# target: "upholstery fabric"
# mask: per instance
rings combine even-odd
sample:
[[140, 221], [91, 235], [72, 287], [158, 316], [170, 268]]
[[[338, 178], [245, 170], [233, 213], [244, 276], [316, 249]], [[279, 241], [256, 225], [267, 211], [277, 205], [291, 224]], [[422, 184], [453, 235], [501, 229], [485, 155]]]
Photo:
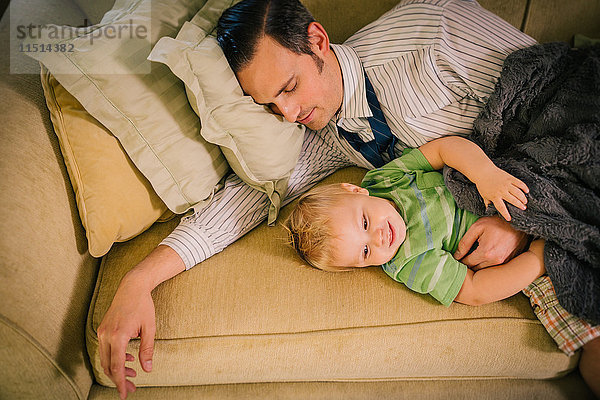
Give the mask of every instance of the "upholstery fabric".
[[[56, 137], [53, 132], [39, 77], [39, 63], [28, 57], [7, 57], [8, 52], [10, 23], [24, 24], [54, 21], [77, 24], [84, 20], [81, 12], [67, 0], [13, 0], [0, 22], [0, 48], [4, 55], [0, 61], [0, 256], [0, 398], [15, 399], [86, 399], [93, 382], [93, 377], [85, 348], [84, 324], [96, 278], [98, 262], [87, 251], [86, 237], [78, 216], [72, 190]], [[19, 70], [36, 66], [36, 74], [9, 74], [9, 64]]]
[[[569, 358], [559, 351], [533, 313], [525, 296], [519, 294], [508, 300], [479, 307], [454, 304], [448, 308], [393, 281], [377, 268], [341, 273], [328, 273], [307, 267], [285, 243], [284, 227], [269, 228], [263, 224], [221, 253], [207, 260], [203, 265], [162, 284], [152, 293], [156, 305], [157, 325], [153, 373], [149, 375], [132, 365], [138, 372], [137, 385], [185, 385], [234, 382], [333, 381], [354, 380], [468, 378], [475, 370], [477, 377], [542, 379], [562, 376], [576, 367], [576, 357]], [[91, 360], [98, 382], [104, 385], [111, 385], [100, 369], [96, 331], [123, 274], [145, 256], [176, 223], [172, 221], [157, 225], [134, 240], [117, 246], [104, 258], [86, 336]], [[360, 182], [365, 170], [350, 168], [335, 173], [323, 182], [340, 181]], [[282, 208], [282, 219], [292, 210], [293, 204]], [[133, 341], [129, 350], [135, 355], [140, 342]]]
[[531, 0], [528, 12], [524, 21], [523, 31], [540, 42], [562, 41], [571, 42], [574, 33], [583, 34], [589, 37], [600, 37], [600, 2], [596, 1], [582, 0], [575, 0], [570, 2], [537, 0]]
[[216, 1], [210, 0], [189, 23], [185, 23], [175, 39], [167, 37], [161, 38], [149, 55], [150, 60], [164, 63], [184, 82], [190, 103], [200, 118], [202, 126], [201, 134], [209, 142], [219, 145], [229, 164], [236, 174], [245, 182], [256, 189], [266, 193], [271, 201], [269, 216], [269, 222], [274, 222], [287, 189], [289, 177], [298, 160], [304, 136], [304, 128], [300, 125], [288, 122], [255, 103], [250, 96], [244, 96], [237, 80], [215, 38], [207, 35], [215, 28], [219, 14], [233, 2], [220, 0]]
[[85, 233], [80, 222], [66, 170], [49, 119], [38, 75], [2, 75], [0, 77], [0, 124], [2, 131], [0, 135], [0, 248], [0, 367], [0, 397], [12, 399], [46, 398], [51, 399], [86, 399], [93, 380], [84, 343], [84, 324], [88, 311], [90, 294], [96, 281], [97, 262], [88, 254]]
[[[437, 400], [459, 399], [464, 400], [553, 399], [551, 400], [593, 399], [592, 395], [576, 376], [570, 375], [560, 380], [560, 385], [555, 381], [546, 381], [519, 379], [513, 380], [497, 379], [449, 380], [424, 380], [373, 382], [300, 382], [220, 385], [138, 388], [134, 396], [144, 398], [178, 400], [198, 399], [221, 400], [262, 400], [267, 399], [290, 400], [357, 400], [386, 399]], [[115, 395], [114, 389], [93, 385], [89, 400], [113, 400]]]
[[[98, 271], [96, 260], [89, 255], [84, 229], [81, 225], [69, 179], [45, 103], [38, 71], [33, 75], [5, 75], [9, 65], [38, 66], [36, 61], [24, 56], [20, 59], [1, 57], [0, 94], [0, 195], [2, 224], [0, 230], [0, 365], [10, 368], [0, 368], [0, 397], [15, 399], [47, 398], [54, 399], [116, 399], [116, 389], [95, 383], [83, 339], [85, 323], [101, 318], [121, 276], [146, 254], [176, 225], [176, 220], [156, 225], [136, 240], [118, 245], [108, 254], [106, 267], [115, 268], [115, 274], [104, 268], [101, 283], [106, 291], [101, 302], [94, 302], [90, 319], [86, 318]], [[543, 357], [554, 357], [555, 348], [546, 347], [545, 337], [521, 294], [497, 305], [467, 310], [453, 306], [442, 314], [421, 301], [396, 304], [401, 298], [377, 270], [365, 271], [356, 277], [317, 275], [294, 257], [292, 250], [275, 241], [282, 231], [261, 226], [222, 254], [158, 287], [153, 294], [158, 301], [159, 351], [171, 356], [176, 345], [186, 341], [186, 337], [170, 340], [165, 337], [191, 333], [195, 347], [197, 338], [209, 339], [210, 332], [249, 332], [266, 321], [264, 332], [284, 332], [263, 337], [267, 339], [282, 339], [305, 331], [301, 323], [314, 317], [307, 329], [326, 325], [317, 321], [356, 328], [357, 322], [364, 318], [366, 326], [382, 316], [393, 323], [399, 309], [409, 325], [426, 325], [418, 320], [442, 318], [444, 323], [463, 315], [507, 322], [529, 321], [534, 332], [530, 339], [504, 331], [515, 346], [538, 347]], [[555, 380], [522, 380], [517, 368], [510, 379], [473, 379], [479, 365], [469, 362], [469, 379], [429, 379], [434, 370], [415, 380], [367, 382], [294, 382], [272, 383], [139, 388], [132, 398], [151, 399], [353, 399], [421, 398], [426, 399], [593, 399], [577, 372]], [[551, 36], [569, 40], [571, 34], [598, 26], [599, 12], [588, 0], [574, 1], [532, 1], [524, 30], [538, 40]], [[367, 3], [363, 0], [303, 0], [327, 29], [334, 42], [341, 42], [351, 33], [396, 4], [397, 0], [379, 0]], [[18, 23], [56, 23], [78, 25], [97, 7], [98, 19], [113, 5], [111, 0], [11, 0], [11, 17], [22, 17]], [[518, 27], [524, 19], [526, 0], [503, 1], [481, 0], [481, 4]], [[233, 364], [217, 370], [198, 356], [191, 361], [186, 356], [169, 372], [171, 381], [179, 370], [189, 381], [190, 370], [209, 371], [204, 381], [209, 381], [213, 373], [221, 377]], [[313, 350], [314, 341], [296, 357], [297, 364], [318, 361], [344, 347], [340, 340], [338, 348]], [[487, 367], [505, 359], [500, 349], [471, 355]], [[266, 360], [275, 350], [268, 348], [269, 353], [254, 360], [232, 360], [265, 372]], [[10, 40], [6, 12], [0, 24], [1, 46], [7, 55]], [[215, 347], [214, 352], [231, 349], [239, 336], [216, 337], [228, 346]], [[570, 9], [585, 10], [578, 19], [564, 20], [572, 15]], [[153, 373], [143, 377], [144, 384], [155, 385]], [[87, 335], [93, 351], [94, 331], [88, 328]], [[535, 7], [547, 5], [545, 14], [536, 13]], [[563, 28], [572, 21], [574, 32], [566, 32]], [[157, 382], [166, 378], [163, 369]], [[363, 346], [370, 346], [371, 334]], [[529, 351], [521, 361], [527, 364]], [[326, 314], [337, 311], [333, 319]], [[422, 313], [410, 318], [412, 311]], [[466, 338], [472, 330], [463, 330]], [[395, 308], [384, 310], [389, 303]], [[365, 361], [372, 355], [364, 353]], [[590, 37], [600, 37], [588, 31]]]
[[[194, 15], [204, 2], [203, 0], [181, 0], [176, 3], [145, 0], [123, 0], [117, 2], [97, 26], [70, 30], [66, 28], [49, 26], [41, 32], [39, 40], [30, 39], [32, 43], [59, 43], [66, 46], [66, 51], [29, 53], [43, 63], [56, 78], [84, 107], [88, 112], [114, 134], [136, 166], [151, 183], [154, 189], [170, 210], [176, 213], [183, 213], [210, 197], [217, 183], [228, 171], [227, 162], [217, 146], [207, 143], [200, 135], [200, 122], [189, 105], [184, 88], [165, 66], [151, 64], [146, 58], [153, 44], [162, 36], [175, 33], [184, 22]], [[57, 39], [53, 39], [53, 32], [58, 29], [65, 33]], [[127, 27], [123, 34], [114, 34], [123, 27]]]
[[[9, 322], [0, 317], [0, 334], [2, 341], [0, 348], [0, 360], [3, 360], [3, 367], [0, 371], [0, 392], [3, 398], [10, 399], [43, 399], [76, 398], [81, 394], [76, 386], [72, 386], [69, 377], [62, 375], [66, 373], [57, 368], [52, 359], [35, 340], [27, 335]], [[37, 382], [45, 382], [43, 386]], [[24, 365], [29, 367], [23, 370]]]
[[134, 237], [145, 230], [163, 215], [165, 219], [171, 214], [152, 188], [149, 182], [132, 163], [115, 137], [86, 111], [81, 105], [47, 70], [42, 68], [41, 78], [47, 104], [53, 124], [54, 131], [58, 137], [64, 159], [75, 194], [80, 217], [86, 231], [89, 253], [95, 257], [101, 257], [109, 251], [113, 243], [125, 241]]

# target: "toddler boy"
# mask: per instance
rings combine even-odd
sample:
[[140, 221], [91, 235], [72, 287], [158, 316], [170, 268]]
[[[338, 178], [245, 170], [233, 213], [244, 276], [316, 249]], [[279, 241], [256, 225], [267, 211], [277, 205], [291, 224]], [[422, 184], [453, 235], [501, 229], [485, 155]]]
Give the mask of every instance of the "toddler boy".
[[509, 297], [523, 290], [529, 296], [537, 316], [562, 351], [569, 356], [582, 349], [579, 367], [582, 377], [596, 396], [600, 399], [600, 326], [595, 326], [569, 313], [556, 302], [552, 306], [539, 299], [555, 299], [554, 289], [545, 272], [543, 256], [544, 240], [534, 240], [525, 251], [504, 264], [476, 270], [469, 269], [453, 257], [460, 239], [478, 217], [467, 211], [458, 208], [452, 196], [445, 186], [442, 175], [437, 170], [448, 165], [460, 171], [475, 184], [486, 205], [491, 202], [508, 222], [511, 218], [504, 201], [522, 209], [526, 208], [528, 188], [523, 182], [495, 166], [480, 148], [466, 139], [454, 135], [430, 141], [418, 149], [407, 149], [403, 155], [380, 168], [367, 172], [360, 187], [347, 183], [330, 185], [314, 189], [300, 198], [297, 206], [285, 223], [292, 244], [300, 255], [312, 266], [329, 271], [339, 271], [380, 264], [389, 276], [420, 293], [428, 293], [448, 307], [453, 301], [474, 305], [489, 303]]
[[323, 270], [337, 271], [360, 267], [380, 265], [391, 278], [420, 293], [428, 293], [446, 306], [455, 301], [466, 304], [477, 305], [497, 301], [514, 295], [545, 273], [543, 254], [544, 240], [534, 240], [527, 250], [504, 264], [473, 271], [452, 257], [460, 239], [477, 219], [475, 215], [458, 207], [444, 184], [442, 175], [436, 171], [446, 165], [456, 168], [477, 185], [478, 190], [486, 204], [492, 202], [506, 221], [511, 219], [504, 201], [522, 209], [526, 208], [528, 188], [523, 182], [495, 166], [480, 148], [469, 140], [456, 136], [447, 136], [430, 142], [417, 149], [407, 149], [401, 157], [366, 174], [360, 187], [348, 183], [326, 186], [315, 190], [301, 197], [298, 205], [286, 222], [293, 246], [308, 263]]

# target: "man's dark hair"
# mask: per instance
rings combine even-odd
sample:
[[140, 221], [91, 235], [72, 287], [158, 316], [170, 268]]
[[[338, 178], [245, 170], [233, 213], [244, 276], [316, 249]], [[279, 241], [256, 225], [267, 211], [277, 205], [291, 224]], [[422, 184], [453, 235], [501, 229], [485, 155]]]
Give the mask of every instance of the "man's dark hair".
[[323, 61], [312, 52], [308, 35], [308, 25], [315, 20], [308, 10], [297, 0], [244, 0], [225, 11], [219, 19], [217, 27], [217, 39], [233, 71], [237, 72], [246, 66], [252, 59], [255, 53], [258, 40], [266, 34], [286, 48], [297, 54], [307, 54], [313, 56], [320, 71]]

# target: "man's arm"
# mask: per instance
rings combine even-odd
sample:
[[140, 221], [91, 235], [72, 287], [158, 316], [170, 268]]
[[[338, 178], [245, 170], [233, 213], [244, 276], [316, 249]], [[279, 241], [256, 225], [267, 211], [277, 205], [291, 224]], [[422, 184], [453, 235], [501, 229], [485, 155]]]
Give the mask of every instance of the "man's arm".
[[111, 304], [98, 328], [99, 349], [101, 362], [105, 374], [116, 384], [121, 398], [125, 398], [129, 392], [135, 391], [135, 385], [126, 377], [134, 377], [135, 373], [133, 369], [125, 367], [125, 361], [133, 361], [134, 357], [126, 352], [126, 347], [130, 339], [140, 337], [141, 341], [138, 359], [145, 372], [150, 372], [152, 368], [153, 344], [155, 332], [155, 310], [151, 294], [152, 290], [161, 283], [185, 270], [182, 260], [172, 249], [166, 246], [159, 246], [125, 276], [119, 286]]
[[[233, 174], [227, 178], [224, 188], [218, 191], [208, 207], [184, 219], [169, 237], [124, 277], [98, 329], [101, 364], [107, 376], [116, 384], [122, 399], [135, 390], [135, 385], [126, 377], [135, 377], [135, 371], [125, 367], [125, 361], [133, 361], [133, 356], [125, 352], [130, 338], [141, 337], [139, 360], [143, 370], [150, 372], [155, 328], [155, 310], [151, 295], [152, 290], [161, 283], [190, 268], [220, 251], [257, 225], [266, 217], [268, 210], [268, 200], [266, 195], [249, 187]], [[288, 192], [284, 204], [288, 203], [337, 169], [354, 164], [339, 148], [335, 141], [325, 131], [315, 132], [307, 130], [299, 160], [290, 178]]]
[[539, 277], [545, 273], [543, 250], [544, 250], [544, 240], [537, 240], [531, 243], [529, 250], [514, 258], [505, 264], [484, 269], [474, 272], [468, 268], [467, 275], [459, 293], [455, 299], [456, 302], [472, 305], [481, 305], [501, 300], [509, 297], [517, 293], [526, 287]]
[[[448, 33], [444, 39], [448, 49], [445, 54], [454, 55], [446, 60], [451, 69], [461, 78], [455, 82], [463, 82], [467, 85], [466, 92], [483, 104], [494, 89], [496, 81], [506, 56], [516, 50], [534, 45], [536, 41], [491, 13], [483, 9], [477, 3], [456, 2], [450, 3], [450, 18], [445, 20], [445, 29]], [[500, 215], [490, 217], [482, 217], [471, 226], [466, 234], [461, 240], [455, 258], [473, 269], [483, 268], [504, 263], [524, 249], [527, 243], [527, 235], [514, 229]], [[473, 252], [468, 253], [476, 242], [478, 246]]]

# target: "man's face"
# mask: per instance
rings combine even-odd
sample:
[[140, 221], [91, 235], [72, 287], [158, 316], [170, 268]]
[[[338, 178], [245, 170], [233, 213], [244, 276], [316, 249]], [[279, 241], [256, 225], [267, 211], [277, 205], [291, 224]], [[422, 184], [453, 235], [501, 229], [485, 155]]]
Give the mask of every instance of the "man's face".
[[323, 53], [317, 45], [312, 46], [316, 56], [324, 61], [320, 71], [313, 56], [305, 54], [297, 54], [285, 48], [267, 35], [258, 41], [256, 52], [251, 62], [237, 73], [237, 77], [244, 92], [252, 97], [257, 103], [269, 106], [274, 113], [282, 115], [288, 121], [302, 124], [313, 130], [317, 130], [326, 126], [341, 106], [343, 93], [341, 81], [341, 73], [335, 56], [328, 47]]
[[406, 225], [393, 204], [388, 200], [368, 195], [368, 192], [364, 191], [359, 193], [352, 193], [341, 195], [339, 205], [332, 210], [331, 217], [329, 221], [332, 234], [331, 242], [333, 261], [336, 266], [343, 267], [361, 267], [382, 265], [391, 260], [406, 237]]

